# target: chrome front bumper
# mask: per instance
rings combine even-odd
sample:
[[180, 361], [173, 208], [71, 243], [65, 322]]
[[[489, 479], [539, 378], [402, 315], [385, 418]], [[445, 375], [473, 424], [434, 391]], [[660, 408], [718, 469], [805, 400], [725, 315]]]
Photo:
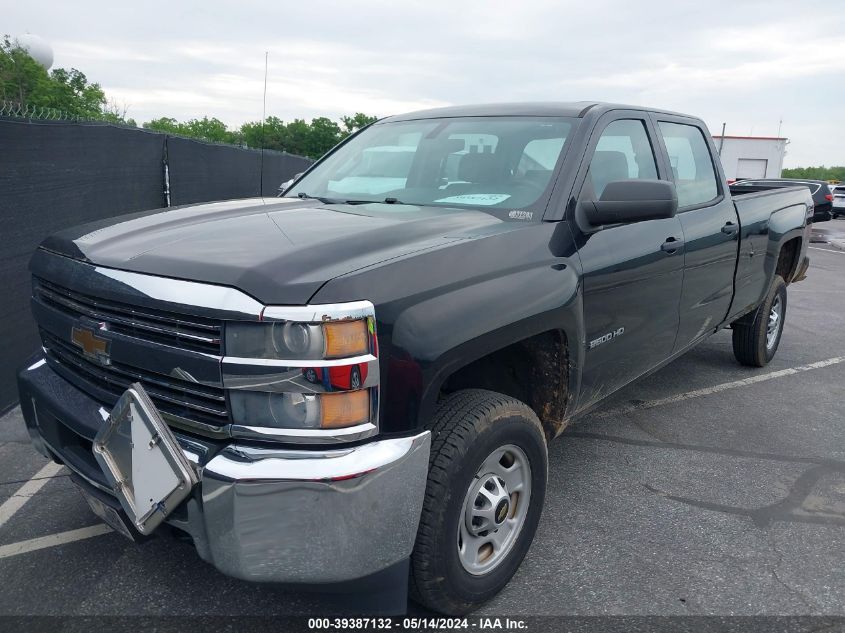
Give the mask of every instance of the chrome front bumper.
[[256, 449], [232, 445], [216, 456], [201, 470], [201, 502], [189, 501], [187, 525], [182, 526], [198, 543], [205, 539], [208, 549], [199, 553], [225, 574], [249, 580], [312, 583], [339, 582], [368, 576], [408, 557], [413, 547], [424, 495], [430, 443], [429, 431], [418, 436], [370, 442], [353, 448], [320, 451]]
[[[314, 450], [258, 448], [231, 443], [207, 460], [186, 448], [186, 455], [197, 465], [199, 483], [180, 511], [168, 517], [167, 522], [191, 535], [200, 556], [225, 574], [252, 581], [304, 583], [335, 583], [371, 575], [407, 558], [413, 547], [424, 496], [430, 446], [429, 431], [414, 436], [373, 441], [353, 447]], [[77, 435], [89, 442], [88, 433], [102, 423], [102, 407], [55, 373], [48, 365], [35, 359], [18, 374], [22, 409], [34, 445], [64, 463], [92, 485], [104, 488], [81, 461], [78, 446], [71, 440], [67, 448], [50, 439]], [[44, 428], [59, 425], [64, 428]]]

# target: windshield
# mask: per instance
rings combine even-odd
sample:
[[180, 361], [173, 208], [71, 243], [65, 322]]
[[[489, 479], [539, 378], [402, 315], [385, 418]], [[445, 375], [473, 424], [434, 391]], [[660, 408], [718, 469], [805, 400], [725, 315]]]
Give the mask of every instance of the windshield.
[[545, 202], [552, 175], [577, 119], [556, 117], [460, 117], [379, 123], [370, 127], [344, 145], [318, 165], [286, 193], [286, 197], [314, 197], [333, 202], [382, 202], [446, 207], [465, 206], [492, 209], [527, 209]]

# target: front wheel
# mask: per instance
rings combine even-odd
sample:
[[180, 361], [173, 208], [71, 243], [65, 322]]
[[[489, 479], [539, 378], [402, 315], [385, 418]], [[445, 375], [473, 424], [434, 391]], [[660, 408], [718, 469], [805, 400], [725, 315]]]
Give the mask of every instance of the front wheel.
[[535, 413], [525, 404], [511, 397], [484, 390], [466, 390], [447, 396], [438, 408], [432, 430], [432, 445], [425, 499], [411, 565], [410, 589], [412, 598], [435, 611], [451, 615], [461, 615], [473, 611], [501, 590], [515, 573], [531, 545], [543, 507], [547, 474], [547, 449], [541, 425]]
[[782, 277], [776, 274], [768, 294], [758, 309], [733, 323], [733, 348], [736, 359], [743, 365], [762, 367], [772, 360], [778, 348], [782, 333], [785, 319], [787, 300], [786, 285]]

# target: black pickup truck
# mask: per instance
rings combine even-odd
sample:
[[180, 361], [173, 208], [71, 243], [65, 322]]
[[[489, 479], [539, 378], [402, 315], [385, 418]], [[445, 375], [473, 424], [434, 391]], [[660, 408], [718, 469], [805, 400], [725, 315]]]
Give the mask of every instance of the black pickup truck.
[[709, 131], [699, 119], [663, 111], [597, 103], [456, 106], [387, 118], [350, 137], [301, 175], [280, 198], [229, 201], [135, 214], [60, 232], [44, 240], [31, 261], [34, 312], [43, 346], [19, 373], [20, 400], [33, 443], [44, 455], [66, 464], [94, 511], [130, 538], [170, 529], [191, 537], [200, 556], [224, 573], [251, 581], [321, 584], [389, 577], [419, 602], [445, 614], [466, 614], [502, 589], [519, 566], [534, 537], [547, 487], [547, 446], [572, 421], [618, 389], [668, 363], [722, 328], [732, 328], [735, 356], [744, 365], [763, 367], [777, 351], [786, 312], [787, 286], [805, 276], [812, 200], [806, 186], [730, 195]]

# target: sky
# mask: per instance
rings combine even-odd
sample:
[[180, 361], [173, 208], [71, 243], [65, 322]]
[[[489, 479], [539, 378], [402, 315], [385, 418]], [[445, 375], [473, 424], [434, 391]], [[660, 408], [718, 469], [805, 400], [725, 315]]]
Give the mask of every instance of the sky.
[[727, 134], [789, 137], [785, 166], [845, 165], [845, 13], [840, 0], [697, 1], [619, 0], [566, 1], [432, 0], [265, 1], [184, 0], [129, 2], [35, 0], [27, 2], [0, 1], [0, 32], [15, 36], [28, 32], [44, 37], [54, 48], [54, 67], [78, 67], [138, 123], [166, 115], [181, 120], [206, 116], [219, 118], [232, 127], [261, 119], [265, 52], [269, 52], [266, 113], [286, 120], [324, 116], [334, 118], [360, 111], [381, 117], [441, 105], [515, 101], [612, 101], [678, 111], [702, 117], [715, 135], [726, 122]]

